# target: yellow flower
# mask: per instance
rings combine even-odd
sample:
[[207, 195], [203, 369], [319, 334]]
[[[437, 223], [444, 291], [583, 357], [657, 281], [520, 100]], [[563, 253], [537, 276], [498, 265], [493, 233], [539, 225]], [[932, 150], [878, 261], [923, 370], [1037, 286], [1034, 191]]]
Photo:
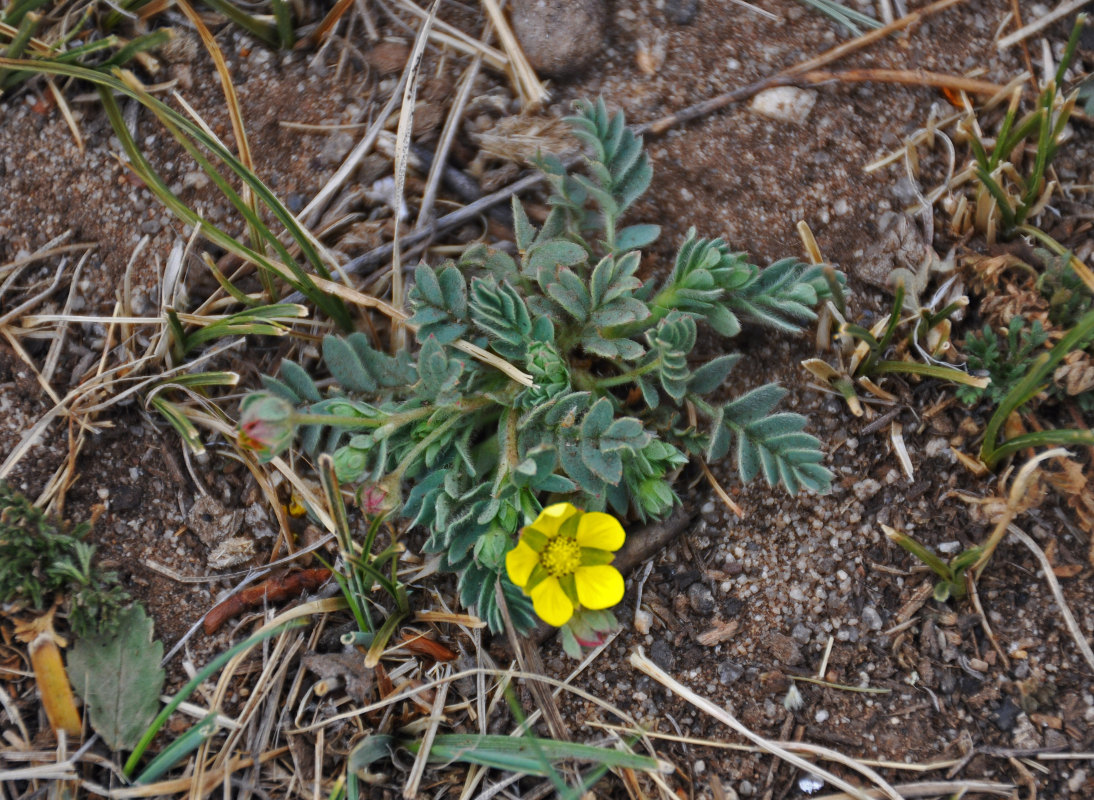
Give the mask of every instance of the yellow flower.
[[619, 571], [610, 565], [616, 551], [624, 544], [625, 533], [618, 520], [606, 513], [581, 511], [569, 503], [558, 503], [545, 508], [532, 524], [523, 528], [518, 545], [506, 554], [506, 567], [510, 579], [532, 598], [536, 614], [550, 625], [560, 627], [569, 621], [578, 606], [593, 610], [606, 609], [619, 603], [624, 593], [624, 581]]

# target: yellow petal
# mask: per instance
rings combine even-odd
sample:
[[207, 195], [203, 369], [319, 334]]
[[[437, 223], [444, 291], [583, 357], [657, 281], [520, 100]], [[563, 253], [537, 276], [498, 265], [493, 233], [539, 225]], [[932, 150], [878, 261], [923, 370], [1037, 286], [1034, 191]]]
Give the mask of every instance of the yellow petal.
[[591, 610], [597, 610], [609, 608], [619, 603], [624, 596], [624, 583], [622, 575], [616, 568], [609, 565], [579, 567], [574, 576], [578, 598], [582, 606]]
[[539, 561], [539, 554], [524, 542], [520, 540], [515, 548], [506, 553], [506, 567], [510, 580], [516, 585], [522, 587], [526, 585], [533, 569]]
[[609, 514], [598, 512], [590, 512], [583, 515], [578, 524], [576, 540], [580, 546], [599, 549], [614, 552], [622, 546], [625, 540], [625, 533], [619, 521]]
[[572, 617], [574, 610], [573, 605], [561, 587], [557, 578], [549, 577], [532, 589], [531, 596], [536, 614], [543, 620], [552, 626], [561, 627]]
[[579, 512], [572, 504], [566, 502], [553, 504], [544, 508], [530, 527], [534, 528], [549, 538], [555, 537], [563, 523], [570, 517]]

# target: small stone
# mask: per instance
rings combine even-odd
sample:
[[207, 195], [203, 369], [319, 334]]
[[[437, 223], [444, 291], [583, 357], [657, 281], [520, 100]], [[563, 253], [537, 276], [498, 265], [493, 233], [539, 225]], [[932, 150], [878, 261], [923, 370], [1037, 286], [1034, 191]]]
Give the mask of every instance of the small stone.
[[648, 634], [651, 628], [653, 618], [651, 613], [644, 609], [639, 609], [635, 612], [634, 619], [634, 627], [637, 632], [642, 635]]
[[815, 721], [818, 723], [824, 723], [828, 719], [830, 715], [828, 711], [824, 709], [818, 709], [815, 714]]
[[320, 163], [327, 166], [339, 165], [355, 144], [355, 138], [347, 132], [342, 131], [329, 136], [318, 156]]
[[694, 21], [698, 14], [700, 5], [699, 0], [665, 0], [664, 9], [664, 13], [667, 20], [677, 25], [689, 25]]
[[223, 541], [208, 553], [208, 566], [213, 569], [224, 569], [236, 566], [249, 561], [255, 556], [255, 546], [253, 540], [241, 537], [232, 537]]
[[244, 513], [239, 509], [227, 509], [211, 495], [203, 494], [196, 499], [188, 514], [187, 524], [191, 531], [208, 547], [214, 547], [224, 540], [233, 537], [242, 525]]
[[744, 669], [733, 660], [727, 659], [719, 664], [717, 669], [719, 680], [722, 684], [727, 685], [735, 682], [741, 678], [744, 673]]
[[606, 9], [603, 0], [518, 0], [512, 5], [511, 24], [529, 62], [536, 71], [548, 77], [559, 79], [573, 77], [602, 49], [605, 31]]
[[861, 613], [862, 621], [870, 631], [878, 631], [882, 629], [883, 625], [883, 621], [878, 611], [873, 606], [864, 606]]
[[143, 493], [141, 487], [137, 486], [123, 485], [112, 488], [110, 507], [112, 511], [119, 512], [131, 510], [139, 505], [141, 501]]
[[650, 656], [651, 660], [665, 671], [671, 672], [673, 668], [675, 660], [673, 649], [669, 643], [662, 639], [656, 639], [650, 647]]
[[1009, 731], [1014, 727], [1021, 710], [1019, 706], [1013, 702], [1012, 698], [1006, 697], [996, 712], [994, 721], [997, 727], [1003, 731]]
[[753, 111], [773, 119], [798, 125], [804, 124], [816, 101], [817, 95], [815, 91], [783, 86], [762, 91], [753, 98], [750, 107]]
[[709, 587], [702, 583], [697, 582], [691, 585], [687, 592], [689, 603], [693, 611], [704, 616], [708, 616], [713, 613], [715, 606], [715, 601]]
[[738, 785], [737, 789], [739, 794], [742, 796], [751, 796], [755, 791], [752, 783], [747, 780], [742, 780]]
[[807, 644], [812, 637], [812, 632], [805, 624], [800, 622], [796, 624], [791, 633], [792, 638], [802, 645]]
[[780, 633], [770, 632], [766, 638], [766, 645], [770, 653], [781, 663], [790, 666], [794, 666], [803, 663], [803, 657], [800, 647], [796, 641], [790, 637]]
[[1044, 746], [1043, 741], [1036, 728], [1027, 714], [1023, 713], [1018, 716], [1017, 722], [1011, 734], [1014, 747], [1020, 749], [1036, 750]]
[[1087, 775], [1087, 770], [1084, 768], [1077, 768], [1068, 780], [1067, 784], [1068, 788], [1073, 794], [1078, 793], [1086, 781]]

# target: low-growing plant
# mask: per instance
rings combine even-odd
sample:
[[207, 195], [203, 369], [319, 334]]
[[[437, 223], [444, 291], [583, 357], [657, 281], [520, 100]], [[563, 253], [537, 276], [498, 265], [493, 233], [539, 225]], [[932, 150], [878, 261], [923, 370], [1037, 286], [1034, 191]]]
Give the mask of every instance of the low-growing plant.
[[[966, 121], [965, 127], [975, 160], [975, 170], [979, 183], [976, 199], [975, 218], [977, 228], [994, 241], [996, 230], [1007, 238], [1018, 232], [1028, 232], [1028, 221], [1046, 207], [1055, 189], [1055, 181], [1048, 181], [1049, 168], [1058, 151], [1067, 122], [1078, 98], [1078, 88], [1061, 100], [1060, 88], [1076, 51], [1087, 15], [1079, 14], [1055, 73], [1047, 78], [1034, 110], [1018, 118], [1020, 92], [1016, 91], [998, 134], [990, 150], [978, 133], [972, 117]], [[1026, 175], [1019, 168], [1027, 143], [1033, 146], [1034, 155]]]
[[856, 417], [864, 414], [856, 383], [875, 396], [889, 399], [890, 395], [874, 382], [885, 374], [900, 374], [945, 380], [963, 387], [985, 388], [988, 381], [940, 360], [950, 347], [951, 317], [968, 302], [965, 298], [947, 303], [940, 309], [921, 307], [913, 300], [911, 311], [906, 306], [907, 291], [903, 282], [898, 282], [894, 290], [891, 311], [869, 328], [846, 320], [835, 302], [830, 303], [827, 311], [837, 323], [835, 334], [836, 366], [820, 358], [807, 359], [801, 363], [812, 375], [840, 394]]
[[1047, 351], [1043, 351], [1030, 363], [1027, 371], [1013, 385], [999, 403], [986, 426], [979, 459], [990, 468], [994, 468], [1002, 459], [1023, 449], [1049, 446], [1094, 445], [1094, 429], [1053, 429], [1033, 431], [1001, 440], [999, 435], [1010, 416], [1035, 398], [1050, 385], [1053, 372], [1068, 354], [1089, 344], [1094, 338], [1094, 310], [1088, 312]]
[[[786, 258], [763, 270], [719, 240], [689, 232], [665, 281], [639, 279], [640, 251], [660, 235], [656, 225], [619, 226], [624, 214], [649, 186], [652, 172], [639, 139], [600, 103], [579, 103], [570, 123], [590, 152], [584, 173], [572, 173], [554, 156], [539, 161], [551, 184], [550, 213], [537, 231], [518, 202], [513, 203], [516, 251], [473, 245], [454, 263], [417, 266], [406, 325], [416, 332], [418, 348], [387, 356], [365, 332], [324, 339], [321, 357], [334, 382], [325, 392], [303, 366], [285, 360], [279, 378], [265, 377], [266, 391], [244, 399], [240, 440], [271, 458], [297, 435], [306, 454], [332, 453], [339, 480], [430, 532], [424, 549], [439, 554], [442, 567], [459, 575], [459, 599], [499, 630], [504, 620], [497, 593], [505, 597], [513, 624], [525, 631], [534, 621], [528, 597], [505, 576], [505, 558], [520, 527], [538, 516], [545, 504], [566, 501], [578, 508], [646, 519], [664, 517], [678, 500], [671, 482], [690, 457], [718, 460], [733, 451], [739, 478], [747, 483], [759, 475], [795, 494], [804, 487], [823, 493], [831, 481], [818, 440], [806, 432], [804, 416], [775, 409], [787, 391], [771, 383], [726, 403], [710, 399], [742, 356], [733, 353], [691, 365], [700, 324], [727, 338], [739, 334], [744, 321], [783, 331], [799, 331], [830, 291], [823, 269]], [[392, 325], [405, 324], [396, 311]]]
[[87, 521], [70, 527], [50, 519], [27, 498], [4, 482], [0, 482], [0, 603], [12, 604], [36, 611], [45, 611], [55, 602], [62, 601], [72, 630], [78, 637], [112, 633], [116, 628], [119, 613], [130, 603], [130, 597], [120, 585], [116, 574], [93, 563], [95, 548], [83, 540], [92, 527]]

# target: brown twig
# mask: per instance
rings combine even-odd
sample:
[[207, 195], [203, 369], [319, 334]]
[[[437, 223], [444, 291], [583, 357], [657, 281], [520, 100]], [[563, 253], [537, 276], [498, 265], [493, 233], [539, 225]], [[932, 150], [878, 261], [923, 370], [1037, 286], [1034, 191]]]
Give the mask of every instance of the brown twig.
[[993, 96], [1005, 90], [1004, 86], [996, 83], [953, 75], [922, 70], [888, 69], [874, 69], [865, 68], [837, 71], [813, 70], [800, 76], [801, 80], [813, 84], [831, 81], [847, 83], [869, 82], [947, 88], [980, 95]]
[[265, 602], [274, 603], [299, 595], [307, 591], [314, 591], [331, 577], [330, 570], [323, 568], [305, 569], [285, 575], [271, 578], [258, 585], [246, 588], [223, 601], [207, 613], [203, 621], [203, 627], [207, 636], [215, 633], [226, 621], [248, 609]]
[[815, 71], [853, 52], [860, 50], [878, 40], [912, 25], [934, 14], [953, 6], [963, 0], [937, 0], [932, 4], [908, 14], [883, 27], [866, 33], [850, 41], [837, 46], [814, 58], [804, 61], [777, 74], [701, 102], [658, 120], [639, 127], [639, 131], [660, 134], [675, 126], [704, 116], [752, 96], [766, 89], [793, 83], [805, 73]]

